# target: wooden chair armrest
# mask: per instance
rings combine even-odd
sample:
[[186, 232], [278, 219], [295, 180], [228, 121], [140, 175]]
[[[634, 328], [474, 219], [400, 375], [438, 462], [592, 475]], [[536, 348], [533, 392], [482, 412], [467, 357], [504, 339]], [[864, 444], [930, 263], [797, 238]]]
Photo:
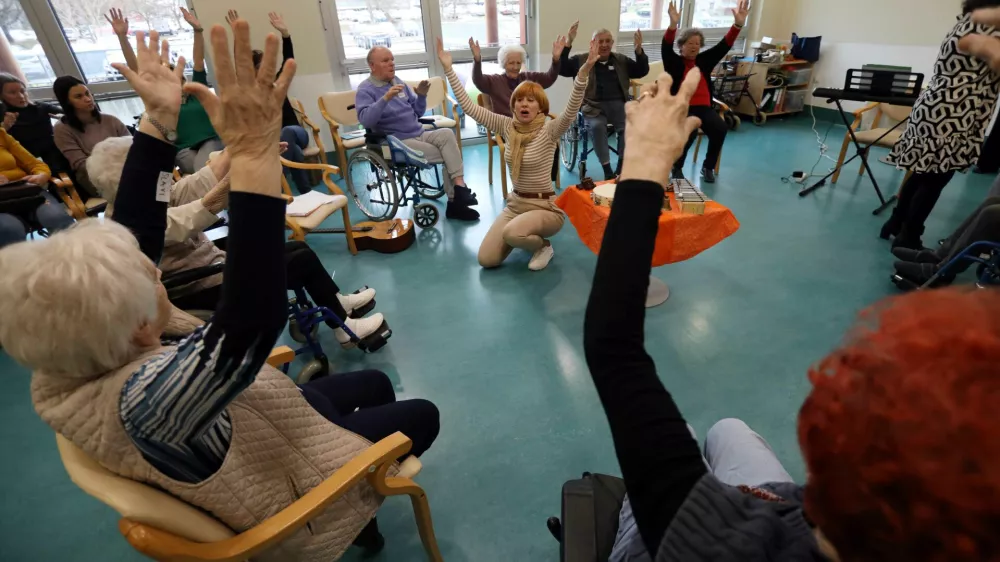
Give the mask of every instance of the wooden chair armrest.
[[86, 207], [76, 190], [74, 184], [66, 173], [60, 173], [59, 177], [51, 176], [50, 181], [55, 188], [57, 194], [69, 210], [74, 219], [81, 220], [87, 218]]
[[323, 180], [329, 191], [333, 194], [344, 195], [343, 192], [332, 179], [332, 176], [340, 173], [340, 169], [336, 166], [328, 164], [300, 163], [292, 162], [285, 159], [281, 158], [282, 165], [291, 168], [307, 170], [318, 170], [323, 172]]
[[272, 350], [266, 362], [273, 367], [278, 368], [285, 364], [290, 363], [295, 357], [295, 352], [289, 346], [279, 346]]
[[731, 108], [729, 105], [719, 99], [713, 98], [712, 101], [720, 113], [723, 112], [729, 112]]
[[[126, 519], [119, 521], [119, 530], [137, 550], [156, 560], [206, 560], [216, 562], [238, 562], [246, 560], [287, 538], [351, 489], [371, 473], [383, 474], [394, 461], [411, 449], [412, 443], [403, 433], [397, 432], [374, 444], [349, 461], [328, 478], [289, 506], [256, 526], [229, 539], [212, 543], [195, 543], [166, 532]], [[388, 485], [395, 490], [401, 484], [394, 481]]]
[[860, 109], [853, 112], [855, 119], [851, 126], [851, 130], [857, 130], [861, 124], [865, 113], [877, 108], [881, 105], [877, 102], [873, 102]]
[[284, 194], [281, 194], [281, 198], [285, 200], [286, 204], [287, 205], [292, 203], [295, 197], [291, 195], [286, 193], [282, 193]]
[[459, 111], [461, 107], [459, 103], [450, 95], [446, 97], [447, 103], [450, 104], [451, 115], [454, 120], [459, 121]]

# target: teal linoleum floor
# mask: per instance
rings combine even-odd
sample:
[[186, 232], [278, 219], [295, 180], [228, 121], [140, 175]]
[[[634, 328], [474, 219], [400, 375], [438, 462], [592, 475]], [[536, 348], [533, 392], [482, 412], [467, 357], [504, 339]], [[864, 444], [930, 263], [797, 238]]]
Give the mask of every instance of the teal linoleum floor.
[[[528, 255], [516, 251], [501, 269], [483, 272], [475, 262], [478, 245], [499, 208], [499, 181], [492, 192], [486, 182], [485, 145], [465, 149], [467, 178], [479, 194], [482, 221], [473, 225], [442, 220], [435, 230], [420, 233], [416, 247], [398, 255], [362, 254], [351, 258], [341, 236], [313, 236], [308, 239], [345, 289], [366, 283], [378, 289], [378, 305], [395, 331], [388, 346], [373, 356], [333, 348], [329, 331], [323, 333], [336, 369], [379, 368], [390, 374], [400, 396], [431, 398], [441, 409], [442, 430], [417, 479], [428, 492], [443, 556], [448, 561], [557, 561], [558, 546], [545, 529], [546, 517], [559, 514], [561, 483], [586, 471], [618, 473], [605, 418], [589, 378], [582, 351], [583, 316], [595, 260], [568, 224], [553, 240], [556, 258], [544, 272], [527, 271]], [[767, 438], [796, 480], [805, 478], [795, 435], [795, 414], [808, 389], [805, 369], [837, 343], [858, 309], [896, 291], [888, 281], [892, 261], [887, 243], [876, 238], [882, 219], [870, 215], [877, 202], [869, 181], [856, 179], [853, 165], [837, 184], [802, 200], [780, 178], [816, 162], [816, 142], [806, 117], [733, 132], [726, 143], [720, 181], [705, 192], [732, 209], [743, 226], [734, 236], [692, 260], [654, 271], [672, 288], [670, 301], [646, 314], [647, 345], [662, 378], [700, 436], [720, 417], [741, 417]], [[66, 476], [57, 455], [52, 433], [32, 412], [28, 373], [0, 352], [0, 431], [2, 499], [0, 518], [0, 559], [12, 561], [140, 561], [118, 534], [116, 514], [77, 489]], [[992, 177], [956, 176], [929, 221], [926, 242], [941, 238], [984, 198]], [[407, 499], [389, 499], [378, 517], [388, 545], [376, 561], [424, 560]], [[872, 164], [886, 191], [894, 193], [902, 175], [882, 163]], [[838, 149], [843, 127], [832, 129], [830, 144]], [[563, 171], [563, 186], [576, 182], [576, 177]]]

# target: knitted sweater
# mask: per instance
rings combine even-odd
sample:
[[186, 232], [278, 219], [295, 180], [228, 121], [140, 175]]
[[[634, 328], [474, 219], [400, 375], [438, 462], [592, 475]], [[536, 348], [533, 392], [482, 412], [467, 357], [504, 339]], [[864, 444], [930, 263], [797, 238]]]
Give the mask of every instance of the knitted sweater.
[[474, 61], [472, 79], [475, 86], [489, 99], [491, 104], [490, 109], [494, 112], [504, 116], [511, 117], [510, 100], [513, 92], [523, 81], [532, 81], [538, 83], [543, 89], [547, 89], [555, 83], [559, 75], [560, 59], [554, 59], [548, 72], [541, 72], [523, 71], [513, 80], [504, 73], [484, 75], [482, 71], [482, 60]]
[[707, 472], [699, 447], [671, 395], [663, 385], [644, 346], [645, 299], [664, 188], [654, 182], [631, 180], [619, 184], [599, 256], [585, 319], [584, 344], [588, 366], [606, 414], [639, 532], [648, 551], [655, 554], [656, 562], [684, 562], [823, 561], [822, 556], [801, 508], [801, 487], [791, 485], [774, 491], [786, 501], [769, 501], [724, 484]]
[[27, 151], [21, 144], [5, 131], [0, 128], [0, 174], [10, 181], [20, 180], [28, 175], [42, 174], [51, 175], [50, 168], [43, 162]]
[[[577, 77], [565, 111], [556, 119], [546, 122], [543, 131], [526, 146], [520, 168], [520, 176], [514, 183], [514, 190], [525, 192], [552, 192], [551, 171], [554, 154], [560, 138], [569, 128], [575, 120], [588, 84], [587, 78]], [[453, 70], [447, 70], [447, 77], [464, 112], [472, 118], [507, 141], [514, 129], [514, 119], [490, 111], [474, 103], [468, 96], [458, 77]], [[513, 162], [513, 151], [507, 150], [504, 156], [509, 166]]]
[[[426, 96], [419, 96], [398, 77], [389, 82], [382, 81], [372, 76], [360, 84], [356, 93], [356, 109], [359, 121], [365, 128], [389, 135], [393, 135], [402, 140], [420, 136], [424, 131], [423, 125], [417, 120], [426, 113]], [[395, 84], [401, 84], [405, 87], [399, 94], [389, 101], [384, 100], [385, 93]]]

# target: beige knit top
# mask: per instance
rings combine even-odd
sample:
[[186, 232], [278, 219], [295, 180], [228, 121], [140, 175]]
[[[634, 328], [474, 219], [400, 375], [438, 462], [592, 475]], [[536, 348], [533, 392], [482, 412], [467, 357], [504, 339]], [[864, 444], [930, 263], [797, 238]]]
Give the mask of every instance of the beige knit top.
[[[518, 180], [514, 182], [514, 189], [523, 192], [549, 192], [553, 191], [551, 179], [552, 161], [560, 138], [570, 127], [576, 118], [582, 103], [587, 84], [587, 78], [578, 76], [565, 110], [557, 119], [546, 122], [542, 133], [538, 135], [526, 146]], [[447, 70], [447, 76], [458, 101], [465, 113], [470, 117], [507, 141], [514, 126], [514, 118], [494, 113], [475, 103], [470, 99], [454, 70]], [[513, 151], [507, 150], [504, 158], [510, 166]]]

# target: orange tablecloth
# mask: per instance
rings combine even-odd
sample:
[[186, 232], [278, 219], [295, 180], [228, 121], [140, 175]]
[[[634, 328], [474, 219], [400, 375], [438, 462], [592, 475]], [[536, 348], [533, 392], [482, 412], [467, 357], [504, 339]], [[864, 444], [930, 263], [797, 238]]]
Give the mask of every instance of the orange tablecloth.
[[[689, 259], [717, 244], [738, 230], [739, 222], [728, 208], [714, 201], [707, 202], [704, 215], [681, 213], [679, 205], [670, 193], [672, 211], [661, 212], [652, 265], [656, 267]], [[580, 238], [595, 254], [599, 252], [610, 213], [610, 208], [594, 205], [590, 192], [570, 186], [554, 201], [566, 214], [575, 228]]]

